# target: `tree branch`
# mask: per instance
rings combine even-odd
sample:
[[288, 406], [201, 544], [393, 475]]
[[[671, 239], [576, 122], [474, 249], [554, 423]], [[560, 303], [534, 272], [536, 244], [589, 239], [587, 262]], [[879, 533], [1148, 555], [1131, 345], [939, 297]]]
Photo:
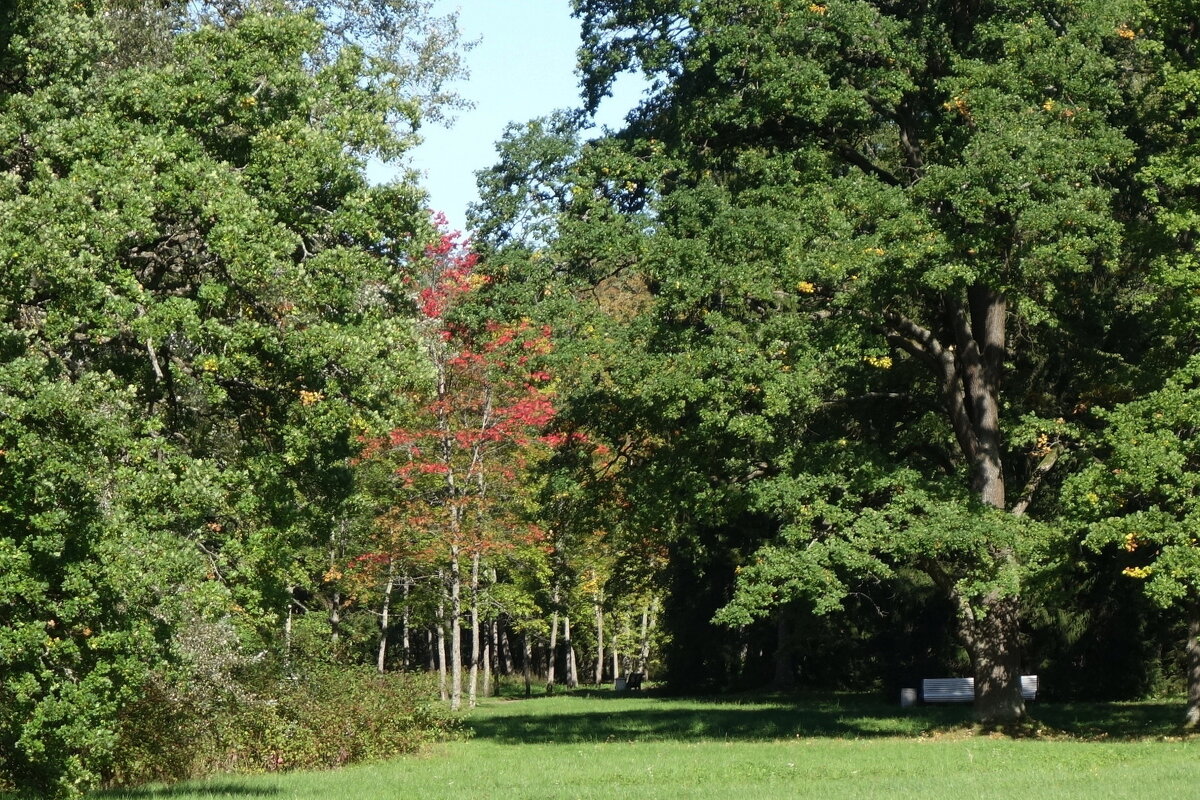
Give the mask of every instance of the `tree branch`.
[[1046, 475], [1052, 469], [1063, 450], [1062, 445], [1054, 445], [1041, 460], [1023, 489], [1018, 501], [1014, 506], [1011, 512], [1014, 516], [1020, 517], [1025, 514], [1035, 492]]
[[900, 186], [902, 182], [894, 175], [871, 161], [864, 155], [855, 149], [845, 144], [835, 144], [834, 148], [839, 155], [865, 172], [874, 176], [891, 186]]
[[942, 398], [961, 450], [970, 463], [974, 463], [978, 449], [978, 440], [968, 412], [961, 373], [954, 348], [945, 348], [932, 331], [895, 312], [886, 312], [884, 321], [892, 330], [889, 341], [924, 360], [939, 378]]

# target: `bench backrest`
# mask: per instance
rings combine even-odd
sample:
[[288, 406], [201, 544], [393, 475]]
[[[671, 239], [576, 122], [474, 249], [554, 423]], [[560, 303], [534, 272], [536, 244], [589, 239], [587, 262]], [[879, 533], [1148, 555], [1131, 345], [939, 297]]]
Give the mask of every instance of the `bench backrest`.
[[[938, 678], [936, 679], [923, 679], [922, 684], [922, 698], [928, 702], [968, 702], [974, 700], [974, 678]], [[1021, 676], [1021, 688], [1022, 696], [1029, 701], [1035, 699], [1039, 688], [1038, 675], [1033, 675]]]
[[923, 679], [922, 684], [922, 698], [927, 702], [936, 702], [959, 701], [963, 702], [974, 701], [974, 678], [939, 678], [937, 679]]

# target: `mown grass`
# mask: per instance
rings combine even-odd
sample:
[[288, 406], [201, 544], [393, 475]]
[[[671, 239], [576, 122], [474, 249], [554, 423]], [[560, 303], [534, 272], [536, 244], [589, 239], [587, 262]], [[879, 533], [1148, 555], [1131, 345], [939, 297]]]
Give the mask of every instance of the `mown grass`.
[[855, 695], [680, 699], [586, 691], [569, 696], [489, 701], [469, 717], [471, 738], [437, 747], [421, 756], [327, 772], [213, 779], [209, 782], [98, 794], [106, 800], [233, 798], [278, 798], [282, 800], [417, 798], [432, 800], [472, 797], [530, 800], [545, 798], [695, 798], [902, 798], [1105, 798], [1194, 796], [1200, 739], [1179, 736], [1177, 703], [1038, 705], [1034, 710], [1042, 725], [1030, 727], [1023, 739], [979, 732], [970, 725], [968, 707], [924, 707], [907, 711], [874, 699]]

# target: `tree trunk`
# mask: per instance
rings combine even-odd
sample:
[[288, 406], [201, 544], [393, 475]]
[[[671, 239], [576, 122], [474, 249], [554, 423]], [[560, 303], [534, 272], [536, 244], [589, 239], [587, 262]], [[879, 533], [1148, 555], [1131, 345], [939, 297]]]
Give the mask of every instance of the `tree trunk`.
[[975, 714], [984, 724], [1009, 724], [1021, 720], [1026, 712], [1024, 699], [1021, 690], [1021, 656], [1019, 642], [1019, 599], [1010, 597], [989, 599], [984, 613], [970, 623], [969, 651], [975, 676]]
[[342, 605], [340, 591], [334, 590], [331, 597], [328, 620], [330, 627], [331, 644], [336, 647], [340, 638], [340, 627], [341, 621], [340, 612]]
[[595, 600], [596, 637], [597, 647], [594, 682], [597, 686], [603, 683], [604, 656], [604, 622], [603, 611], [601, 603], [601, 595], [597, 592]]
[[483, 634], [482, 667], [483, 671], [482, 682], [482, 696], [487, 697], [493, 696], [492, 685], [493, 680], [495, 656], [494, 652], [495, 642], [493, 625], [495, 621], [483, 628]]
[[380, 635], [377, 654], [377, 671], [383, 674], [386, 670], [386, 660], [390, 621], [390, 610], [391, 598], [394, 586], [394, 562], [389, 558], [388, 565], [388, 572], [383, 595], [380, 620]]
[[450, 657], [451, 665], [450, 704], [451, 710], [457, 711], [461, 708], [463, 683], [462, 677], [462, 652], [461, 629], [462, 605], [461, 591], [462, 587], [460, 564], [460, 548], [456, 545], [452, 545], [450, 563], [450, 610], [449, 629], [451, 650]]
[[610, 642], [611, 658], [611, 663], [612, 677], [614, 681], [620, 674], [620, 663], [618, 647], [618, 638], [616, 621], [614, 621], [611, 643]]
[[502, 674], [509, 675], [513, 674], [515, 670], [511, 638], [509, 634], [509, 626], [506, 624], [502, 625], [497, 622], [498, 633], [497, 640], [497, 654], [500, 660], [501, 670]]
[[656, 608], [657, 602], [654, 598], [643, 609], [638, 665], [636, 671], [642, 674], [644, 679], [648, 679], [648, 666], [650, 658], [650, 638], [656, 623]]
[[[894, 312], [885, 315], [889, 342], [924, 361], [938, 377], [943, 405], [963, 456], [970, 469], [971, 490], [983, 505], [1003, 511], [1006, 505], [1005, 484], [1001, 460], [1000, 387], [1006, 348], [1007, 301], [1003, 293], [980, 283], [969, 287], [965, 299], [946, 299], [946, 323], [953, 336], [953, 343], [940, 342], [935, 333]], [[926, 569], [958, 605], [960, 631], [976, 672], [976, 714], [984, 723], [1013, 723], [1026, 715], [1020, 690], [1019, 596], [1003, 596], [995, 589], [973, 608], [970, 598], [960, 597], [941, 564], [929, 562]], [[1015, 564], [1016, 555], [1008, 548], [994, 547], [989, 550], [990, 564], [983, 565], [994, 577]]]
[[482, 654], [481, 641], [481, 627], [479, 615], [479, 586], [480, 555], [477, 551], [472, 554], [470, 586], [471, 592], [470, 606], [471, 626], [471, 659], [469, 675], [469, 684], [468, 699], [469, 707], [473, 708], [477, 705], [479, 668]]
[[576, 661], [575, 650], [571, 641], [569, 615], [563, 614], [563, 641], [566, 658], [566, 683], [569, 688], [574, 689], [578, 687], [578, 678], [576, 666]]
[[1187, 682], [1188, 692], [1188, 699], [1185, 717], [1185, 727], [1191, 729], [1196, 728], [1200, 723], [1200, 605], [1193, 605], [1190, 610], [1189, 618], [1188, 637], [1186, 648], [1188, 678]]
[[553, 591], [552, 601], [555, 609], [552, 613], [552, 622], [550, 632], [547, 672], [547, 694], [552, 694], [554, 690], [556, 669], [557, 641], [557, 634], [559, 614], [557, 610], [559, 599], [559, 593], [557, 587]]
[[449, 697], [447, 674], [446, 639], [448, 634], [445, 613], [445, 584], [443, 580], [442, 594], [439, 598], [437, 609], [437, 658], [439, 673], [439, 688], [442, 701], [447, 701]]
[[531, 689], [532, 651], [529, 640], [528, 630], [527, 629], [522, 632], [523, 664], [523, 672], [525, 688], [525, 696], [530, 697], [532, 693]]
[[403, 579], [403, 600], [401, 624], [402, 632], [402, 668], [407, 671], [411, 666], [411, 641], [410, 637], [411, 609], [409, 599], [411, 580], [406, 574]]
[[288, 586], [288, 596], [287, 609], [284, 630], [284, 664], [289, 670], [291, 663], [291, 653], [293, 622], [293, 616], [295, 604], [294, 594], [295, 590], [295, 586]]

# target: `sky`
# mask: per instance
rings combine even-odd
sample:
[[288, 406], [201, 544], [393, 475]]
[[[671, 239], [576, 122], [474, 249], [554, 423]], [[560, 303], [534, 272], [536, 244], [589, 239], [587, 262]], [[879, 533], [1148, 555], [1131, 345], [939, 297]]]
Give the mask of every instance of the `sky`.
[[[430, 124], [421, 130], [426, 141], [411, 154], [411, 165], [424, 173], [423, 184], [430, 193], [430, 208], [444, 212], [452, 228], [464, 230], [466, 205], [477, 200], [474, 172], [491, 166], [496, 159], [494, 146], [509, 122], [522, 122], [581, 104], [574, 58], [579, 42], [579, 22], [570, 15], [570, 0], [439, 0], [433, 5], [438, 14], [458, 12], [463, 39], [479, 41], [465, 56], [471, 76], [455, 86], [457, 91], [476, 106], [460, 112], [450, 129]], [[600, 107], [597, 119], [601, 125], [616, 127], [639, 100], [643, 84], [632, 76], [618, 84], [613, 96]], [[377, 164], [372, 170], [372, 178], [380, 180], [387, 175]]]

